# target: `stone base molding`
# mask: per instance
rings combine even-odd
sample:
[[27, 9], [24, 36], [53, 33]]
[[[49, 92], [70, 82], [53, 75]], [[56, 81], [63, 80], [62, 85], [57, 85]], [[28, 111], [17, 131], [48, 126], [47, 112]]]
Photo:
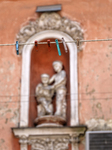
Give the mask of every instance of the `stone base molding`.
[[58, 126], [62, 126], [66, 123], [66, 119], [62, 118], [64, 117], [50, 115], [45, 115], [47, 116], [41, 116], [36, 118], [35, 120], [35, 124], [37, 124], [37, 127], [42, 127], [47, 126], [45, 127]]
[[71, 144], [72, 150], [76, 150], [75, 147], [77, 147], [78, 139], [79, 136], [85, 133], [86, 129], [87, 129], [86, 126], [76, 126], [74, 127], [49, 127], [31, 128], [12, 128], [12, 130], [14, 134], [18, 139], [19, 137], [19, 142], [21, 146], [20, 145], [21, 150], [28, 150], [28, 145], [31, 145], [31, 150], [63, 150], [67, 150], [69, 145], [70, 144]]

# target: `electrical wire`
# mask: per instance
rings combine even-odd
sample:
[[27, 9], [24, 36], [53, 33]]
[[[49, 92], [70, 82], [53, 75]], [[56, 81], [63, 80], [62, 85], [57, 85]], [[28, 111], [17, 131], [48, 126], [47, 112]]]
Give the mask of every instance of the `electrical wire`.
[[[0, 95], [0, 97], [29, 97], [27, 96], [31, 97], [36, 96], [36, 94], [24, 95], [19, 94], [17, 95]], [[81, 95], [85, 95], [83, 94], [88, 95], [90, 95], [91, 94], [91, 90], [90, 92], [84, 93], [66, 93], [66, 95], [78, 95], [76, 94]], [[112, 94], [112, 92], [93, 92], [92, 94]], [[55, 93], [54, 96], [56, 95]]]
[[[79, 40], [69, 41], [65, 41], [65, 43], [74, 43], [78, 44], [76, 43], [89, 42], [93, 42], [108, 41], [112, 41], [111, 37], [110, 39], [103, 39], [89, 40], [81, 40], [77, 39]], [[78, 100], [76, 101], [80, 100], [78, 101], [86, 100], [90, 100], [94, 101], [99, 100], [108, 100], [112, 99], [112, 97], [108, 97], [110, 98], [98, 98], [92, 99], [94, 98], [90, 99], [92, 98], [88, 99], [81, 99], [83, 98], [79, 99], [81, 98], [77, 99], [67, 99], [67, 101], [69, 100], [73, 101]], [[26, 102], [28, 103], [32, 102], [36, 102], [36, 100], [24, 101], [19, 100], [17, 101], [3, 101], [1, 102], [0, 100], [0, 103], [19, 103], [23, 102], [21, 103], [25, 102], [26, 104]], [[29, 97], [34, 96], [32, 97], [36, 96], [35, 94], [33, 95], [15, 95], [11, 96], [10, 94], [10, 96], [4, 95], [0, 95], [0, 97], [3, 97], [1, 98], [6, 97], [19, 97], [19, 99], [24, 96]], [[79, 94], [77, 95], [84, 94], [89, 95], [89, 92], [85, 93], [68, 93], [65, 95], [74, 95]], [[16, 43], [11, 43], [13, 44], [0, 44], [0, 46], [16, 46]], [[19, 46], [26, 45], [34, 45], [34, 43], [19, 43]], [[112, 92], [104, 92], [96, 93], [96, 92], [93, 94], [111, 94]], [[38, 42], [38, 44], [49, 44], [46, 42]], [[55, 44], [55, 42], [50, 42], [50, 44]], [[61, 41], [57, 42], [60, 43], [64, 43]]]
[[[80, 39], [71, 41], [65, 41], [65, 43], [75, 43], [80, 42], [78, 43], [87, 42], [94, 42], [107, 41], [112, 41], [112, 38], [108, 38], [110, 39], [101, 39], [87, 40], [78, 40]], [[33, 45], [36, 43], [19, 43], [19, 46], [26, 45]], [[0, 46], [12, 46], [17, 44], [15, 43], [11, 43], [13, 44], [0, 44]], [[38, 44], [49, 44], [46, 42], [38, 42]], [[55, 42], [51, 42], [49, 43], [54, 44], [54, 43], [57, 44]], [[60, 43], [64, 43], [61, 41], [57, 42]]]
[[[112, 38], [108, 38], [110, 39], [103, 39], [89, 40], [81, 40], [77, 39], [79, 40], [69, 41], [65, 41], [65, 43], [73, 43], [76, 42], [74, 43], [81, 42], [79, 43], [84, 42], [93, 42], [108, 41], [112, 41]], [[7, 95], [9, 96], [5, 95], [0, 95], [0, 97], [21, 97], [26, 96], [26, 97], [30, 96], [29, 97], [33, 96], [37, 96], [35, 94], [34, 95]], [[72, 95], [79, 94], [77, 95], [81, 94], [84, 94], [89, 95], [89, 92], [85, 93], [68, 93], [65, 95]], [[19, 43], [19, 46], [26, 45], [34, 45], [34, 43]], [[16, 45], [16, 43], [12, 43], [14, 44], [0, 44], [0, 46], [9, 46]], [[107, 94], [111, 93], [112, 93], [112, 92], [102, 92], [100, 93], [93, 93], [96, 94], [106, 94], [109, 93]], [[49, 44], [46, 42], [38, 42], [38, 44]], [[103, 99], [101, 100], [106, 99], [112, 99], [112, 98], [97, 98], [99, 99]], [[92, 100], [90, 99], [81, 99], [84, 100]], [[49, 43], [53, 44], [56, 42], [51, 42]], [[57, 42], [60, 43], [64, 43], [61, 41]], [[16, 102], [20, 102], [22, 101], [14, 101]], [[27, 102], [28, 101], [24, 101], [22, 102]], [[13, 100], [12, 104], [14, 102]], [[76, 100], [78, 99], [73, 99]], [[5, 103], [4, 101], [3, 103]], [[96, 101], [96, 98], [95, 99]]]
[[[77, 39], [79, 40], [69, 41], [65, 41], [65, 43], [72, 43], [76, 42], [74, 43], [81, 42], [93, 42], [106, 41], [112, 41], [112, 38], [108, 38], [110, 39], [103, 39], [89, 40], [81, 40]], [[10, 95], [6, 96], [8, 95], [0, 95], [0, 97], [19, 97], [28, 96], [26, 97], [30, 96], [28, 97], [35, 96], [37, 95], [12, 95], [14, 96]], [[81, 94], [85, 94], [87, 95], [90, 93], [88, 92], [86, 93], [68, 93], [65, 95], [72, 95], [79, 94], [77, 95]], [[20, 46], [25, 45], [34, 45], [34, 43], [19, 43]], [[0, 46], [9, 46], [16, 45], [16, 43], [12, 43], [14, 44], [0, 44]], [[103, 92], [99, 93], [93, 93], [96, 94], [103, 94], [112, 93], [112, 92]], [[38, 42], [38, 44], [49, 44], [46, 42]], [[51, 42], [49, 43], [53, 44], [56, 42]], [[60, 43], [64, 43], [61, 41], [57, 42]]]
[[[112, 99], [112, 97], [107, 97], [105, 98], [92, 98], [88, 99], [90, 98], [86, 99], [81, 99], [83, 98], [79, 99], [81, 98], [77, 99], [66, 99], [66, 101], [70, 101], [68, 100], [73, 101], [77, 101], [75, 100], [79, 101], [83, 101], [87, 100], [88, 101], [89, 100], [90, 101], [103, 100], [107, 100], [105, 101], [110, 100]], [[36, 99], [32, 100], [25, 101], [27, 100], [22, 101], [24, 100], [20, 101], [0, 101], [0, 103], [18, 103], [23, 102], [21, 103], [25, 102], [24, 103], [36, 102]]]

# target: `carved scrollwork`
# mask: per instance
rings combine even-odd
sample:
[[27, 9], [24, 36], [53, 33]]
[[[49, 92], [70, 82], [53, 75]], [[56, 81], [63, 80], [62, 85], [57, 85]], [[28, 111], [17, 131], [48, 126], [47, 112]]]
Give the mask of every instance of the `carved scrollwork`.
[[28, 139], [27, 138], [24, 134], [22, 137], [21, 135], [19, 142], [21, 145], [21, 150], [27, 150]]
[[[64, 32], [71, 36], [74, 40], [80, 39], [81, 41], [83, 38], [83, 30], [81, 28], [79, 23], [75, 21], [72, 21], [64, 17], [61, 17], [59, 14], [55, 13], [44, 13], [35, 21], [30, 21], [29, 24], [23, 27], [22, 28], [18, 34], [17, 37], [17, 41], [18, 39], [19, 43], [23, 43], [27, 41], [30, 37], [39, 32], [46, 30], [56, 30]], [[78, 51], [79, 49], [79, 52], [82, 48], [82, 43], [80, 43]], [[22, 49], [23, 46], [20, 46], [19, 49]]]
[[27, 144], [28, 142], [27, 137], [24, 135], [20, 137], [19, 143], [22, 144]]
[[68, 149], [69, 139], [65, 138], [58, 138], [60, 139], [56, 139], [54, 142], [54, 150], [67, 150]]
[[69, 139], [65, 138], [61, 138], [55, 139], [51, 138], [53, 139], [47, 139], [49, 138], [43, 140], [43, 139], [30, 140], [29, 143], [31, 146], [31, 150], [67, 150], [68, 149]]
[[40, 139], [32, 139], [34, 140], [29, 140], [29, 145], [31, 145], [31, 150], [45, 150], [46, 148], [46, 142], [44, 140]]
[[72, 143], [76, 143], [80, 142], [79, 135], [80, 134], [76, 133], [72, 135], [70, 139], [71, 144]]
[[34, 143], [36, 144], [32, 144], [31, 149], [32, 150], [46, 150], [46, 147], [41, 143]]

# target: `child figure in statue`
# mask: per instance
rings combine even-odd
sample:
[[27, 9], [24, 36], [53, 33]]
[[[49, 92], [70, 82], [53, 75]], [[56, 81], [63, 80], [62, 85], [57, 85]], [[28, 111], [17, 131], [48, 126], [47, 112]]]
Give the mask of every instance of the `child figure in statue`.
[[54, 81], [54, 84], [52, 86], [54, 87], [56, 94], [56, 110], [55, 115], [58, 116], [64, 117], [66, 120], [66, 90], [67, 92], [66, 85], [66, 79], [67, 81], [66, 77], [66, 73], [63, 69], [62, 71], [63, 65], [61, 61], [54, 61], [53, 64], [54, 72], [55, 70], [56, 74], [52, 76], [50, 80], [49, 79], [49, 84], [53, 83]]
[[49, 75], [47, 74], [43, 74], [42, 73], [41, 78], [42, 83], [39, 83], [36, 88], [36, 95], [37, 101], [39, 104], [37, 107], [38, 112], [38, 116], [51, 115], [53, 114], [53, 105], [51, 104], [53, 95], [54, 93], [53, 86], [48, 85], [49, 81]]

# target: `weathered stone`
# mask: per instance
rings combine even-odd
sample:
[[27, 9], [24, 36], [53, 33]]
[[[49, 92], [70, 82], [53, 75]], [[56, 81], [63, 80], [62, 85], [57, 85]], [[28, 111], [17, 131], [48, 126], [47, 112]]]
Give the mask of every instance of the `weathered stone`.
[[[79, 39], [82, 40], [83, 38], [83, 30], [81, 28], [79, 23], [75, 21], [72, 21], [66, 18], [60, 16], [59, 14], [55, 13], [44, 13], [35, 21], [30, 21], [29, 24], [21, 28], [21, 29], [17, 36], [17, 41], [18, 39], [19, 43], [24, 43], [33, 35], [39, 32], [46, 30], [56, 30], [64, 32], [68, 34], [75, 40]], [[82, 43], [80, 43], [78, 51], [82, 50]], [[19, 46], [19, 50], [22, 50], [23, 46]]]
[[92, 131], [93, 129], [93, 131], [98, 130], [112, 130], [112, 120], [104, 121], [106, 120], [100, 119], [93, 119], [86, 121], [86, 123], [87, 127], [88, 125], [88, 130]]

